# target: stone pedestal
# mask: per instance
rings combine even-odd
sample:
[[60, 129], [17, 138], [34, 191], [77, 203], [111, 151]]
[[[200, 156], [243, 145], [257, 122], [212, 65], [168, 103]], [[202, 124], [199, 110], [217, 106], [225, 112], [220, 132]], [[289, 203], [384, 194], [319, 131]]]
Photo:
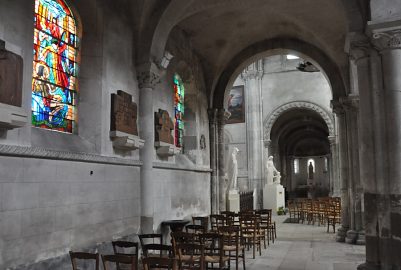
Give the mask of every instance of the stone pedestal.
[[239, 212], [240, 210], [240, 196], [238, 190], [230, 190], [228, 194], [227, 203], [227, 209], [228, 211]]
[[282, 185], [278, 184], [273, 184], [269, 185], [265, 185], [263, 189], [263, 208], [266, 209], [271, 209], [273, 210], [273, 214], [277, 214], [276, 213], [280, 206], [281, 207], [285, 208], [285, 195], [284, 188]]
[[0, 103], [0, 129], [11, 129], [23, 127], [28, 121], [28, 116], [26, 112], [23, 108], [5, 104]]

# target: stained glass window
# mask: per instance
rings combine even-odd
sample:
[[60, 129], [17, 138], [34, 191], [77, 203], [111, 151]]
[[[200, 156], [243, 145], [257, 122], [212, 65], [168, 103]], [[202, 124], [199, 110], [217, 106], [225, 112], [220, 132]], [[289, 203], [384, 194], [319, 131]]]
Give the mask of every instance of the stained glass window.
[[184, 107], [184, 92], [185, 92], [183, 84], [181, 79], [179, 75], [175, 74], [173, 79], [174, 83], [174, 94], [175, 92], [174, 101], [174, 111], [175, 115], [174, 126], [174, 131], [175, 137], [174, 135], [175, 145], [178, 147], [182, 147], [183, 143], [184, 121], [183, 123]]
[[35, 0], [34, 34], [32, 96], [31, 109], [32, 107], [32, 126], [64, 132], [71, 133], [76, 132], [76, 121], [77, 115], [76, 106], [78, 86], [79, 58], [78, 59], [79, 47], [79, 39], [77, 35], [77, 27], [76, 22], [70, 9], [63, 0]]

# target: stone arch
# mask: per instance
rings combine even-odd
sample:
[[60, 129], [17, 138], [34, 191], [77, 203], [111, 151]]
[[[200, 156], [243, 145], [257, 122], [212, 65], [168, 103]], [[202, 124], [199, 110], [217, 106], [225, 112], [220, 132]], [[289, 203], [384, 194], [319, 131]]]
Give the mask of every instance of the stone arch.
[[311, 110], [319, 114], [325, 122], [328, 128], [329, 132], [329, 136], [335, 136], [335, 131], [334, 120], [332, 116], [324, 109], [320, 106], [314, 103], [305, 101], [298, 101], [294, 102], [290, 102], [280, 106], [277, 108], [264, 120], [263, 125], [264, 133], [263, 131], [264, 136], [264, 140], [267, 141], [271, 140], [270, 136], [273, 125], [282, 114], [291, 110], [298, 109], [306, 109]]
[[226, 68], [220, 75], [213, 89], [213, 93], [211, 94], [210, 107], [220, 108], [224, 108], [224, 95], [227, 90], [241, 71], [248, 65], [263, 57], [283, 52], [294, 52], [294, 54], [299, 55], [303, 58], [308, 60], [320, 68], [322, 72], [326, 77], [332, 89], [333, 100], [338, 100], [341, 96], [346, 96], [347, 90], [344, 77], [346, 75], [334, 61], [323, 51], [314, 45], [298, 39], [292, 38], [275, 38], [261, 41], [251, 45], [246, 48], [233, 57], [226, 66]]

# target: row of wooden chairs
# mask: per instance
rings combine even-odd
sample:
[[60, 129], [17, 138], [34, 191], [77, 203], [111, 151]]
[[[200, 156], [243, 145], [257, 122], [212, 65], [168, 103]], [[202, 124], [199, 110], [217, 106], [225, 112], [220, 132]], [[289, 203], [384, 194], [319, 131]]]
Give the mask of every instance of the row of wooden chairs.
[[327, 224], [327, 233], [331, 225], [334, 233], [336, 224], [341, 224], [341, 199], [338, 197], [321, 197], [323, 198], [312, 199], [308, 199], [288, 200], [288, 207], [291, 220], [298, 222], [304, 223], [305, 221], [314, 225], [317, 221], [319, 226]]

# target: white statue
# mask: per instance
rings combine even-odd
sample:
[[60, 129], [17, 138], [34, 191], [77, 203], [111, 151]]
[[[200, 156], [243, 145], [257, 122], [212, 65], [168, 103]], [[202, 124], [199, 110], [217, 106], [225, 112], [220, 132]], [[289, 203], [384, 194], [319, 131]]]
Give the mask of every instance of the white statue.
[[227, 192], [230, 190], [238, 190], [237, 184], [238, 170], [237, 155], [239, 151], [239, 149], [235, 147], [234, 147], [232, 152], [230, 160], [228, 166], [228, 171], [227, 169], [228, 175], [228, 183]]
[[267, 160], [265, 168], [266, 170], [266, 180], [265, 185], [270, 185], [278, 181], [279, 184], [280, 182], [280, 177], [281, 179], [280, 173], [275, 167], [273, 161], [273, 156], [269, 156]]

